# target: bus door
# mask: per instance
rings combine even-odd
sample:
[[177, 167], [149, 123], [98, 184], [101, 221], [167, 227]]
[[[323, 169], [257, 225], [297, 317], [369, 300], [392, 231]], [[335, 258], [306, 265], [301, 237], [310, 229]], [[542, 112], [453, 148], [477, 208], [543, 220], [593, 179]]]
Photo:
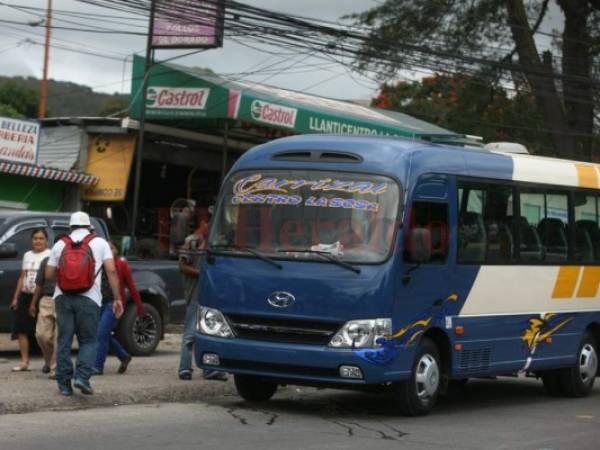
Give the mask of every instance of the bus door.
[[[403, 253], [398, 285], [398, 293], [394, 306], [394, 332], [399, 344], [409, 346], [413, 343], [418, 342], [418, 338], [425, 330], [434, 326], [444, 327], [445, 316], [455, 314], [456, 301], [455, 270], [450, 262], [454, 257], [451, 242], [455, 239], [453, 235], [450, 211], [454, 210], [455, 200], [451, 194], [454, 188], [454, 179], [444, 175], [426, 175], [421, 177], [412, 192], [404, 218], [403, 233]], [[420, 249], [424, 244], [430, 249], [424, 252]]]

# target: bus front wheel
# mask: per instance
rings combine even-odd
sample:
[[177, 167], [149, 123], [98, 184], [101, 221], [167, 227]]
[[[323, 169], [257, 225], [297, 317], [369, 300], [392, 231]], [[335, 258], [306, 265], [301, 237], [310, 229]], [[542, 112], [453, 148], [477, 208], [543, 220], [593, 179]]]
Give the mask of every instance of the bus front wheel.
[[435, 404], [440, 391], [440, 387], [442, 375], [439, 354], [437, 347], [433, 341], [426, 337], [422, 341], [416, 354], [411, 376], [408, 380], [401, 382], [395, 383], [393, 387], [394, 397], [399, 412], [408, 416], [419, 416], [428, 414], [432, 409]]
[[245, 400], [251, 402], [264, 402], [269, 400], [276, 392], [278, 385], [275, 383], [265, 381], [257, 377], [246, 375], [234, 374], [234, 381], [238, 394]]

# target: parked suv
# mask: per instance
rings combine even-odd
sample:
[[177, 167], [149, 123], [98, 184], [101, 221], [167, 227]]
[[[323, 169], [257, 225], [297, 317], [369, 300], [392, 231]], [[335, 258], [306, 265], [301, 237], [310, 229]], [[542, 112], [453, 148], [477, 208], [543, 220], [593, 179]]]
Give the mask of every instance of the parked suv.
[[[144, 315], [137, 317], [134, 303], [126, 298], [124, 314], [119, 323], [116, 333], [123, 345], [130, 354], [137, 356], [147, 356], [154, 352], [159, 342], [164, 336], [164, 325], [170, 321], [181, 322], [183, 318], [185, 305], [183, 298], [183, 288], [176, 261], [148, 261], [129, 259], [133, 272], [133, 277], [145, 307]], [[31, 249], [31, 231], [36, 228], [45, 228], [48, 233], [50, 246], [54, 241], [55, 237], [69, 232], [69, 221], [70, 213], [50, 213], [49, 212], [0, 212], [0, 333], [8, 333], [11, 329], [12, 316], [9, 307], [21, 268], [21, 264], [24, 253]], [[102, 220], [92, 217], [91, 222], [98, 236], [109, 239], [107, 226]]]

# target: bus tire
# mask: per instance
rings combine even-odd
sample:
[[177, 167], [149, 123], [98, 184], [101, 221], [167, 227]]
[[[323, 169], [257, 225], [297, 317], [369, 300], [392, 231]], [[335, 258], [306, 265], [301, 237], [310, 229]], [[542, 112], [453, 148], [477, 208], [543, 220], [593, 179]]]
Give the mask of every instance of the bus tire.
[[591, 334], [586, 332], [578, 348], [577, 355], [577, 361], [573, 367], [561, 370], [560, 374], [562, 389], [567, 396], [576, 398], [588, 396], [592, 389], [598, 368], [598, 358], [597, 345], [595, 340]]
[[562, 387], [560, 370], [549, 370], [542, 372], [541, 377], [545, 392], [551, 396], [556, 397], [564, 395], [564, 392]]
[[393, 386], [394, 398], [397, 408], [401, 414], [408, 416], [418, 416], [427, 415], [432, 409], [435, 404], [440, 391], [441, 380], [442, 376], [440, 360], [438, 350], [434, 342], [430, 338], [424, 337], [416, 354], [411, 376], [408, 380], [396, 383]]
[[251, 402], [264, 402], [269, 400], [275, 393], [278, 387], [276, 383], [266, 381], [254, 376], [235, 374], [234, 379], [235, 384], [238, 394], [245, 400]]

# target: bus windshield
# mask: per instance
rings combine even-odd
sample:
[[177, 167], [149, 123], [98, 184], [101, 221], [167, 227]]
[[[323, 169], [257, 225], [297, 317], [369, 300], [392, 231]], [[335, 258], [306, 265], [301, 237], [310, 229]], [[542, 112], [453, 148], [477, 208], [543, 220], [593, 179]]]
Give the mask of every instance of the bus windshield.
[[391, 249], [399, 210], [399, 188], [396, 182], [387, 177], [367, 174], [296, 170], [255, 170], [235, 173], [227, 182], [222, 191], [222, 196], [209, 237], [210, 250], [248, 254], [249, 248], [273, 258], [314, 260], [324, 261], [323, 254], [343, 261], [358, 263], [378, 263], [386, 259]]

